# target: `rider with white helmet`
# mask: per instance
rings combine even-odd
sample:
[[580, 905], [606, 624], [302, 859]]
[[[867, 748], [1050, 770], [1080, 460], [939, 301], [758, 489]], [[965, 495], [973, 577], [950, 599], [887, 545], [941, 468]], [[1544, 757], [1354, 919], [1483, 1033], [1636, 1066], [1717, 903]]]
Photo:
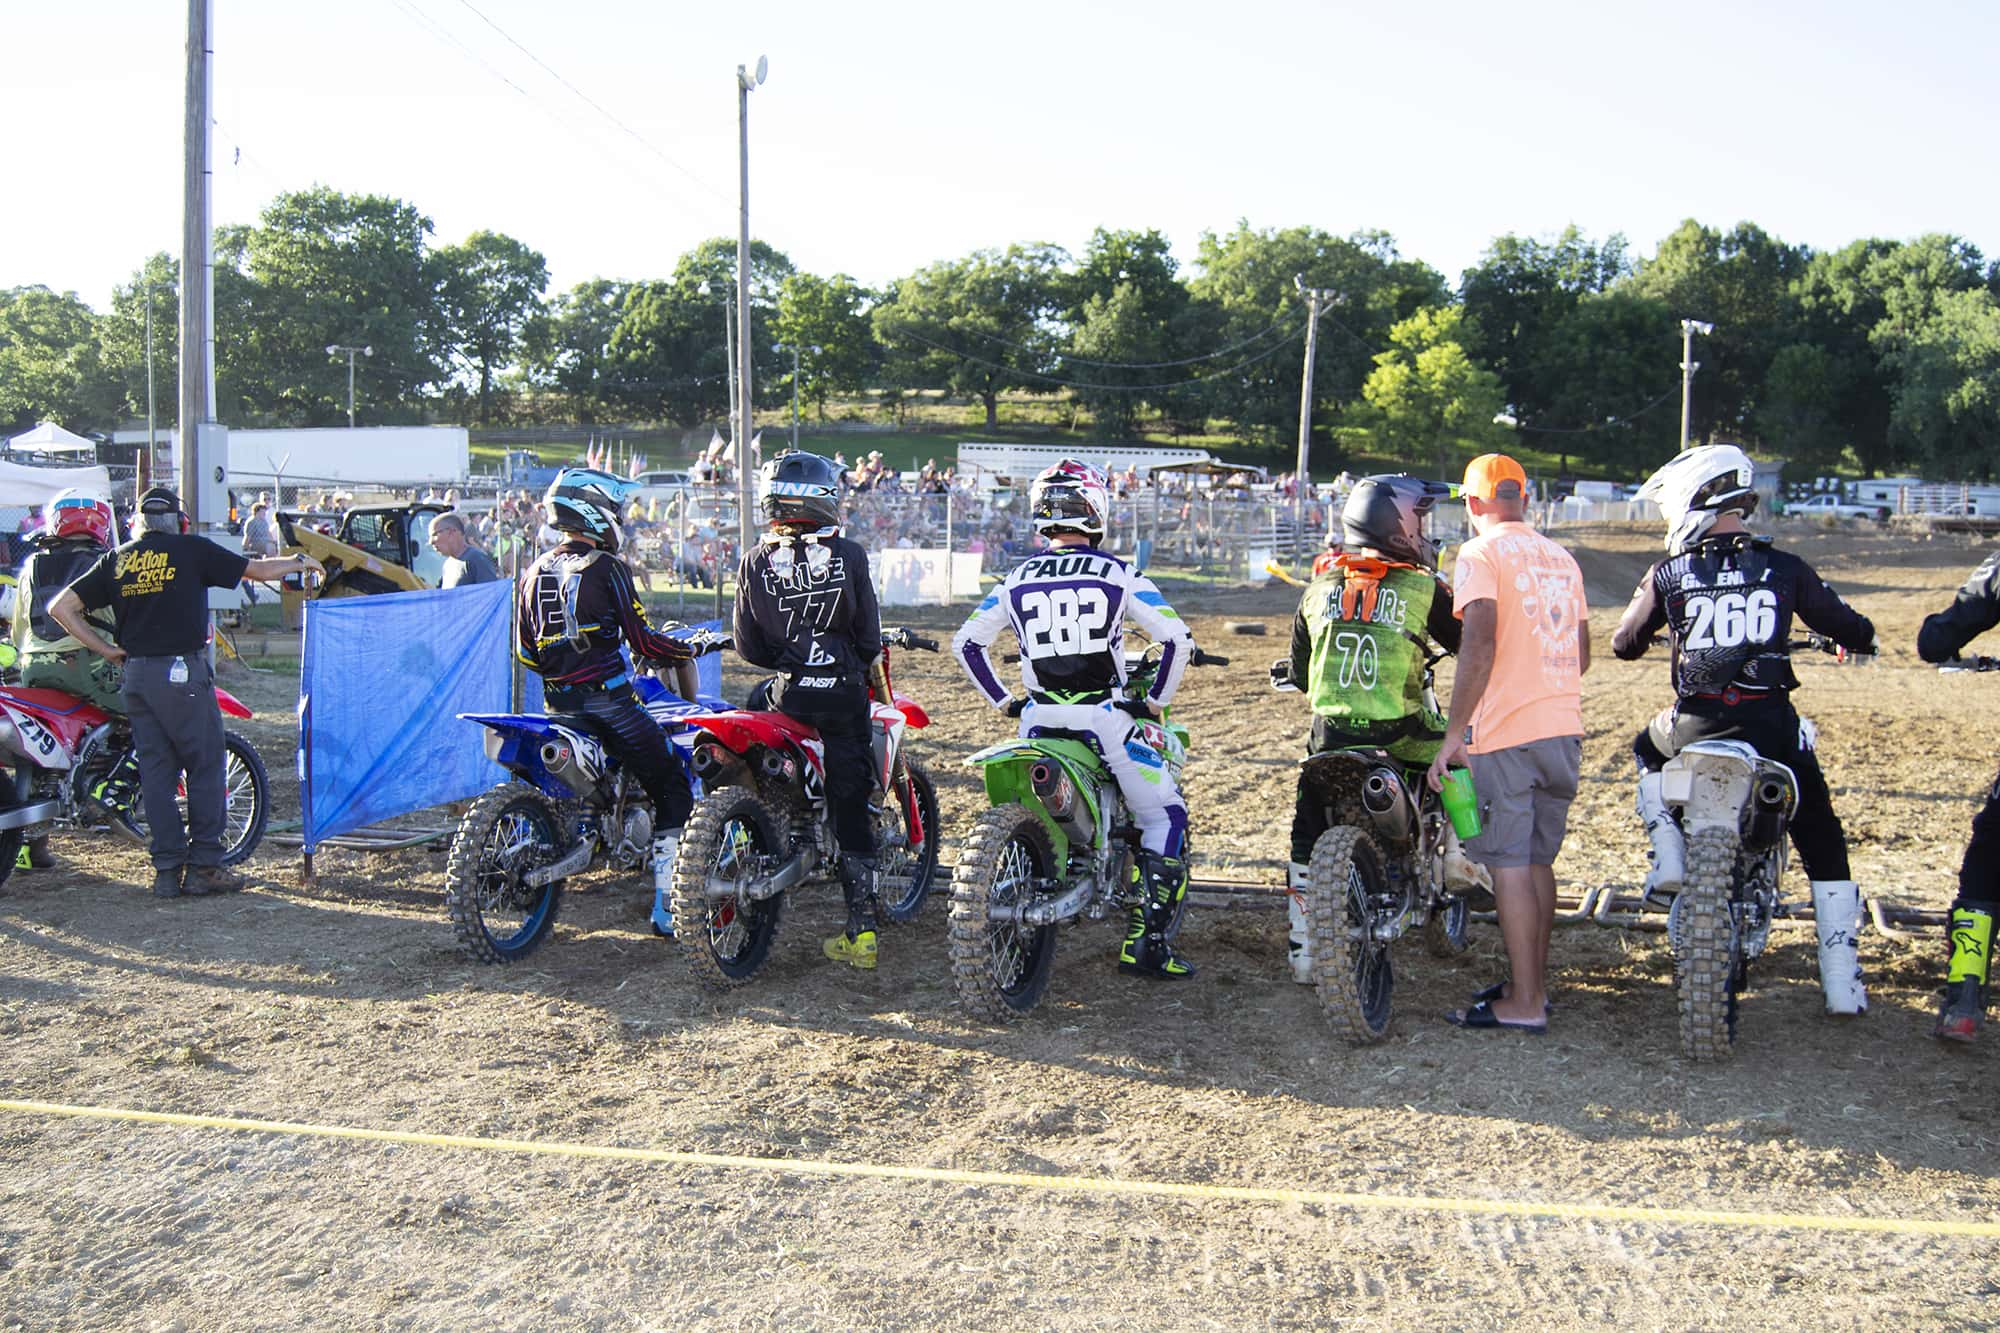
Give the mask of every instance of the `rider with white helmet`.
[[[1159, 978], [1190, 978], [1196, 969], [1172, 948], [1173, 919], [1187, 882], [1183, 850], [1188, 812], [1158, 745], [1157, 716], [1172, 698], [1194, 649], [1188, 629], [1148, 577], [1097, 546], [1108, 528], [1110, 489], [1097, 469], [1066, 458], [1037, 475], [1030, 490], [1031, 518], [1051, 549], [1022, 562], [979, 606], [954, 638], [953, 654], [992, 704], [1020, 717], [1023, 737], [1047, 729], [1091, 734], [1141, 833], [1145, 902], [1134, 908], [1118, 963], [1122, 971]], [[1157, 673], [1143, 703], [1127, 706], [1119, 695], [1126, 678], [1122, 631], [1128, 618], [1163, 648]], [[1008, 628], [1019, 641], [1026, 700], [1016, 702], [997, 676], [987, 649]]]
[[1612, 640], [1619, 659], [1638, 659], [1662, 628], [1670, 634], [1675, 702], [1637, 735], [1633, 750], [1641, 770], [1637, 807], [1654, 849], [1647, 893], [1677, 894], [1685, 868], [1682, 833], [1662, 800], [1660, 771], [1666, 760], [1694, 740], [1735, 738], [1793, 769], [1800, 797], [1789, 831], [1811, 885], [1818, 931], [1821, 978], [1828, 1013], [1859, 1014], [1867, 1007], [1856, 945], [1863, 905], [1849, 868], [1846, 842], [1814, 750], [1814, 730], [1794, 710], [1789, 694], [1799, 684], [1787, 651], [1794, 617], [1854, 653], [1874, 653], [1875, 628], [1833, 592], [1806, 561], [1749, 532], [1745, 522], [1757, 505], [1750, 458], [1733, 445], [1688, 448], [1654, 474], [1637, 493], [1660, 504], [1667, 526], [1667, 555], [1642, 578]]

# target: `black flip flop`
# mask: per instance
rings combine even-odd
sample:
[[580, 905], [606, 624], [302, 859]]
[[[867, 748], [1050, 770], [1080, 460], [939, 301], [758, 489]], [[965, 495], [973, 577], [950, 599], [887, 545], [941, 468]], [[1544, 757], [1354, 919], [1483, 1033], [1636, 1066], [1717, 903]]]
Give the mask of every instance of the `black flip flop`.
[[[1505, 988], [1508, 982], [1503, 981], [1492, 984], [1474, 993], [1470, 998], [1473, 1005], [1489, 1004], [1494, 1001], [1505, 998]], [[1544, 1013], [1546, 1018], [1553, 1015], [1553, 1002], [1545, 997]]]
[[1486, 1031], [1503, 1030], [1538, 1036], [1546, 1035], [1548, 1030], [1547, 1022], [1531, 1023], [1502, 1019], [1494, 1011], [1490, 1001], [1482, 1001], [1465, 1010], [1447, 1012], [1445, 1016], [1447, 1022], [1461, 1028]]

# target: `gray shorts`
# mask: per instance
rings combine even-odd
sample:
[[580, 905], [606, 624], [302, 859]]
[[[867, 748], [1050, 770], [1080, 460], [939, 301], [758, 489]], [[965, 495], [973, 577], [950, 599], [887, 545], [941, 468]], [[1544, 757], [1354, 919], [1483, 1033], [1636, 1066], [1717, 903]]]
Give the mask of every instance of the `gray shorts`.
[[1581, 737], [1553, 737], [1486, 754], [1471, 754], [1469, 764], [1478, 801], [1482, 833], [1464, 843], [1464, 850], [1474, 860], [1493, 869], [1552, 865], [1565, 835], [1569, 808], [1579, 788]]

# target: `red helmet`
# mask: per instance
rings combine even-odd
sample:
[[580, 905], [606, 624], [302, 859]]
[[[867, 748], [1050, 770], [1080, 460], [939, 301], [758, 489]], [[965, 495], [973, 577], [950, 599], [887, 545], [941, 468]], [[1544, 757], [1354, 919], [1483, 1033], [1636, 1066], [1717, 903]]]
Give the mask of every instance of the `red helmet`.
[[114, 511], [108, 502], [77, 489], [65, 489], [48, 501], [43, 510], [43, 526], [46, 537], [52, 540], [87, 538], [104, 547], [111, 546], [115, 523]]

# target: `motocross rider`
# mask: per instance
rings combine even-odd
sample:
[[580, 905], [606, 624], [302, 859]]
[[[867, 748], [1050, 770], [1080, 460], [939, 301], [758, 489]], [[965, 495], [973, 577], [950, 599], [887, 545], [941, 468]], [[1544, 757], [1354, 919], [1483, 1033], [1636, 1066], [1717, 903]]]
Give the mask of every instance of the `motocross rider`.
[[617, 515], [632, 484], [593, 468], [566, 468], [553, 479], [542, 500], [542, 519], [562, 539], [524, 572], [520, 578], [517, 652], [520, 660], [543, 677], [546, 706], [551, 713], [577, 716], [617, 755], [651, 800], [654, 820], [652, 859], [657, 921], [668, 920], [670, 885], [680, 832], [693, 806], [689, 784], [660, 727], [639, 703], [619, 644], [628, 646], [634, 659], [673, 663], [691, 660], [690, 648], [650, 627], [628, 566], [618, 555], [623, 538]]
[[[17, 576], [11, 635], [23, 686], [60, 690], [82, 698], [116, 715], [124, 713], [120, 667], [88, 652], [81, 643], [48, 614], [48, 603], [89, 568], [114, 543], [115, 515], [109, 502], [77, 489], [65, 489], [46, 502], [34, 550], [24, 561]], [[95, 799], [120, 808], [132, 806], [139, 794], [137, 765], [128, 754], [126, 762], [93, 789]], [[46, 834], [31, 839], [20, 853], [22, 868], [48, 868], [54, 864]], [[109, 618], [92, 620], [106, 638], [113, 634]]]
[[[1192, 977], [1197, 969], [1172, 948], [1172, 925], [1187, 882], [1184, 848], [1188, 814], [1165, 756], [1166, 741], [1158, 722], [1193, 654], [1192, 636], [1150, 579], [1094, 545], [1106, 533], [1110, 496], [1103, 476], [1085, 464], [1065, 459], [1037, 475], [1030, 490], [1030, 518], [1051, 549], [1022, 563], [979, 606], [954, 638], [953, 654], [992, 704], [1018, 717], [1023, 738], [1048, 730], [1080, 733], [1093, 739], [1142, 835], [1138, 866], [1145, 896], [1133, 909], [1119, 956], [1120, 971], [1168, 980]], [[1120, 693], [1126, 676], [1121, 627], [1128, 617], [1163, 648], [1156, 675], [1144, 699], [1127, 702]], [[1026, 700], [1015, 701], [997, 677], [988, 650], [1001, 631], [1011, 627], [1019, 643]]]
[[1613, 650], [1623, 660], [1639, 659], [1662, 627], [1671, 632], [1674, 702], [1637, 735], [1633, 749], [1640, 768], [1636, 807], [1653, 846], [1646, 894], [1670, 896], [1680, 891], [1686, 850], [1681, 830], [1662, 799], [1660, 771], [1665, 761], [1691, 741], [1724, 738], [1745, 741], [1764, 757], [1788, 765], [1797, 779], [1798, 803], [1789, 830], [1812, 889], [1823, 994], [1830, 1015], [1865, 1013], [1867, 1000], [1856, 946], [1864, 905], [1850, 872], [1845, 838], [1816, 755], [1814, 727], [1795, 712], [1789, 695], [1798, 684], [1787, 650], [1793, 616], [1852, 652], [1874, 654], [1876, 637], [1872, 623], [1840, 599], [1804, 560], [1749, 532], [1744, 521], [1756, 508], [1751, 461], [1734, 445], [1688, 448], [1653, 475], [1637, 494], [1659, 503], [1667, 523], [1667, 558], [1655, 564], [1641, 580], [1613, 638]]
[[870, 675], [881, 653], [880, 617], [866, 550], [839, 533], [842, 470], [827, 457], [789, 450], [763, 465], [761, 506], [767, 527], [761, 541], [744, 554], [738, 577], [733, 626], [736, 652], [747, 662], [782, 674], [770, 687], [772, 707], [817, 729], [823, 748], [826, 797], [841, 855], [838, 872], [848, 913], [844, 933], [823, 941], [824, 956], [867, 971], [878, 964], [875, 878], [877, 855], [871, 799], [876, 785], [870, 721]]
[[[1995, 918], [2000, 915], [2000, 778], [1996, 778], [1974, 820], [1959, 872], [1959, 888], [1948, 921], [1949, 958], [1944, 1000], [1932, 1035], [1957, 1042], [1973, 1042], [1984, 1019]], [[1926, 617], [1917, 639], [1918, 654], [1929, 663], [1949, 662], [1974, 638], [2000, 624], [2000, 551], [1987, 558], [1966, 581], [1950, 607]]]
[[[1380, 747], [1410, 770], [1426, 769], [1437, 754], [1446, 724], [1426, 683], [1432, 640], [1446, 653], [1457, 652], [1463, 627], [1453, 613], [1452, 588], [1437, 575], [1438, 545], [1424, 534], [1427, 515], [1450, 487], [1401, 475], [1379, 475], [1355, 481], [1343, 505], [1340, 547], [1316, 567], [1294, 618], [1289, 656], [1272, 664], [1273, 685], [1306, 692], [1314, 713], [1307, 744], [1308, 755], [1355, 747]], [[1312, 956], [1304, 901], [1312, 849], [1326, 828], [1324, 804], [1301, 778], [1294, 812], [1289, 871], [1290, 961], [1296, 981], [1312, 984]], [[1490, 886], [1490, 874], [1465, 857], [1448, 825], [1444, 877], [1451, 887]]]

